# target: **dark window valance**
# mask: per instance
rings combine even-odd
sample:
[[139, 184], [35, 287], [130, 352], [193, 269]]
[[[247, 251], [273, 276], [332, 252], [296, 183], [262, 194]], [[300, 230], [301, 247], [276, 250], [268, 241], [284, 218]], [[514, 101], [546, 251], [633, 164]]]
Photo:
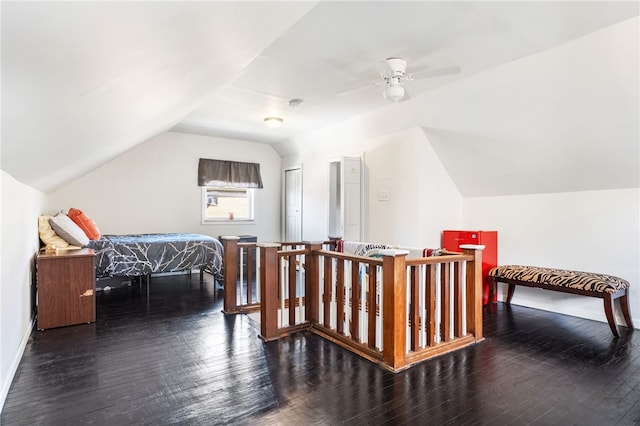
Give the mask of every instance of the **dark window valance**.
[[250, 163], [210, 159], [203, 159], [199, 159], [198, 174], [198, 186], [250, 188], [263, 188], [260, 172], [260, 165], [257, 163]]

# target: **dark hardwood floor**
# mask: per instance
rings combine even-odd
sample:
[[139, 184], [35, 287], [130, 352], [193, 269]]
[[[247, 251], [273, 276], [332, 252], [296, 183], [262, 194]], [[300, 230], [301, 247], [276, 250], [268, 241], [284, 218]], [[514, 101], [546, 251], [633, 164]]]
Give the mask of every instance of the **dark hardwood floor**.
[[97, 294], [97, 323], [32, 333], [0, 418], [1, 425], [59, 425], [260, 424], [265, 425], [360, 424], [625, 425], [640, 424], [640, 333], [622, 328], [620, 339], [613, 338], [607, 324], [520, 307], [497, 304], [484, 320], [486, 342], [423, 363], [396, 375], [306, 331], [283, 340], [266, 344], [257, 338], [256, 324], [246, 315], [223, 316], [221, 296], [214, 293], [210, 279], [202, 290], [196, 274], [152, 279], [150, 299], [135, 286]]

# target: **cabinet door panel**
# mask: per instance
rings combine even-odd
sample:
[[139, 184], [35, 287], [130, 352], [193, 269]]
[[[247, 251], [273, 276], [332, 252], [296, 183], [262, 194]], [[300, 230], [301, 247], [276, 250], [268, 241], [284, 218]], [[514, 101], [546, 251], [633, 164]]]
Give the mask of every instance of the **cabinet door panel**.
[[38, 314], [37, 325], [38, 329], [43, 329], [90, 322], [95, 322], [95, 283], [94, 256], [81, 256], [59, 257], [51, 256], [38, 259], [38, 271], [37, 275], [38, 291]]

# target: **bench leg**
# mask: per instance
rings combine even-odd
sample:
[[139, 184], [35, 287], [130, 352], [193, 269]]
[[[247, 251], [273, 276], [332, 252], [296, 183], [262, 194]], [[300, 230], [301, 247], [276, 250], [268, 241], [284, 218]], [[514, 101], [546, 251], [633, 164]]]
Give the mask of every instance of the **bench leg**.
[[497, 285], [495, 281], [493, 280], [492, 279], [488, 287], [488, 296], [487, 305], [490, 306], [493, 302], [494, 295], [496, 292]]
[[619, 334], [616, 325], [613, 312], [614, 304], [614, 299], [612, 298], [610, 293], [604, 293], [604, 298], [603, 296], [605, 314], [609, 325], [612, 332], [615, 337], [619, 337]]
[[628, 328], [634, 329], [633, 328], [633, 326], [629, 310], [628, 301], [628, 290], [626, 290], [623, 296], [620, 297], [620, 302], [622, 313]]
[[515, 290], [515, 285], [513, 284], [508, 284], [508, 292], [506, 302], [508, 304], [510, 304]]

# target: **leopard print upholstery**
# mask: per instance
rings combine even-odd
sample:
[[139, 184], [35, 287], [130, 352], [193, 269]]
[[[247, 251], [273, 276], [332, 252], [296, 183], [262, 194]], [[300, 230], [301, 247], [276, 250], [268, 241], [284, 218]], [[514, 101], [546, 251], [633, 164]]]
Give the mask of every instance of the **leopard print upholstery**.
[[573, 271], [567, 270], [530, 266], [514, 265], [506, 265], [493, 268], [488, 274], [493, 277], [533, 283], [537, 283], [569, 288], [577, 289], [599, 293], [614, 293], [620, 290], [626, 289], [630, 286], [629, 282], [621, 278], [615, 276], [597, 273]]

